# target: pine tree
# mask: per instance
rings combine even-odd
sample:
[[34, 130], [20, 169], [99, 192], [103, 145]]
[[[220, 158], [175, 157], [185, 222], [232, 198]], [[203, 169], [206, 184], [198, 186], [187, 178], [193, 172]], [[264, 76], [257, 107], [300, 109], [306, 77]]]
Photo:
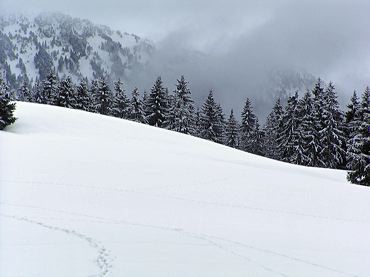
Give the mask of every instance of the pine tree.
[[233, 110], [232, 109], [228, 120], [225, 134], [226, 138], [226, 145], [230, 147], [237, 148], [238, 148], [239, 144], [239, 128], [238, 123], [235, 118], [233, 112]]
[[361, 107], [357, 95], [355, 90], [350, 100], [350, 102], [347, 106], [348, 109], [346, 113], [345, 118], [346, 123], [350, 123], [351, 121], [357, 117]]
[[114, 87], [115, 95], [113, 102], [112, 113], [113, 111], [113, 116], [126, 119], [129, 118], [130, 101], [127, 97], [123, 88], [123, 84], [119, 79], [118, 81], [114, 83]]
[[177, 80], [176, 90], [174, 92], [174, 96], [171, 102], [170, 107], [171, 107], [169, 112], [168, 117], [166, 124], [168, 129], [172, 130], [186, 134], [194, 134], [194, 130], [193, 126], [194, 122], [193, 114], [194, 112], [193, 101], [191, 98], [191, 93], [188, 87], [188, 82], [186, 82], [184, 76], [181, 76], [180, 80]]
[[56, 74], [54, 70], [51, 70], [49, 74], [47, 75], [45, 81], [44, 79], [43, 84], [40, 96], [40, 100], [42, 104], [53, 104], [58, 97], [58, 79]]
[[19, 101], [32, 102], [33, 100], [32, 94], [30, 90], [30, 86], [28, 82], [24, 80], [19, 90], [18, 97], [18, 99]]
[[346, 164], [345, 168], [348, 169], [348, 165], [351, 161], [347, 159], [351, 159], [348, 154], [348, 148], [350, 145], [354, 136], [359, 128], [360, 120], [360, 112], [361, 108], [359, 100], [356, 91], [354, 91], [349, 103], [347, 106], [347, 110], [344, 117], [344, 133], [346, 141], [345, 148], [346, 153], [345, 158], [345, 164]]
[[201, 137], [201, 112], [199, 108], [200, 107], [197, 107], [194, 117], [194, 136], [199, 137]]
[[[344, 121], [345, 127], [345, 135], [347, 143], [351, 136], [352, 131], [353, 133], [354, 123], [359, 119], [358, 115], [359, 117], [360, 108], [361, 108], [359, 100], [357, 96], [356, 91], [354, 91], [349, 103], [347, 106], [347, 111], [345, 115], [345, 123]], [[348, 163], [347, 160], [346, 163]], [[347, 154], [346, 157], [347, 159]]]
[[220, 106], [216, 103], [214, 99], [212, 90], [211, 90], [205, 102], [202, 107], [200, 115], [200, 137], [214, 142], [221, 143], [223, 142], [223, 128], [224, 126], [221, 120], [220, 110]]
[[43, 91], [42, 85], [39, 80], [36, 80], [36, 81], [32, 89], [32, 96], [33, 102], [38, 103], [42, 103], [42, 89]]
[[301, 160], [301, 151], [299, 143], [300, 142], [299, 138], [300, 136], [298, 128], [299, 124], [298, 96], [298, 91], [293, 96], [289, 97], [282, 119], [280, 122], [278, 136], [277, 140], [279, 144], [279, 150], [281, 157], [283, 161], [298, 164]]
[[347, 176], [347, 178], [350, 182], [361, 185], [370, 186], [370, 132], [369, 128], [370, 124], [370, 110], [369, 106], [370, 100], [370, 90], [368, 86], [362, 96], [361, 106], [358, 115], [355, 114], [353, 120], [352, 131], [348, 142], [347, 157], [347, 166], [350, 171]]
[[144, 106], [142, 100], [140, 99], [139, 92], [137, 88], [135, 88], [132, 93], [132, 95], [130, 103], [130, 110], [129, 108], [130, 113], [129, 118], [134, 121], [146, 124], [147, 123], [145, 115]]
[[151, 112], [151, 107], [150, 107], [148, 99], [149, 99], [148, 94], [144, 89], [143, 98], [142, 96], [143, 109], [147, 125], [148, 123], [148, 119]]
[[166, 118], [166, 119], [163, 125], [166, 129], [171, 130], [176, 130], [178, 124], [177, 120], [176, 109], [177, 108], [176, 105], [178, 103], [177, 96], [175, 95], [170, 95], [168, 99], [168, 112]]
[[57, 106], [69, 108], [74, 108], [77, 106], [74, 85], [72, 82], [71, 78], [68, 76], [60, 82], [59, 85], [58, 91], [56, 93], [53, 98], [53, 104]]
[[333, 84], [330, 82], [324, 94], [322, 114], [323, 122], [321, 130], [319, 132], [320, 144], [322, 148], [320, 154], [324, 162], [325, 167], [332, 168], [339, 168], [345, 161], [345, 151], [343, 147], [345, 142], [344, 129], [342, 123], [342, 115], [339, 110], [339, 106], [337, 98]]
[[92, 101], [89, 92], [88, 85], [88, 81], [85, 79], [83, 79], [79, 84], [77, 87], [76, 100], [76, 108], [82, 110], [87, 111], [91, 111]]
[[223, 111], [222, 107], [220, 103], [217, 103], [217, 111], [220, 127], [221, 125], [220, 142], [220, 143], [225, 144], [225, 136], [226, 122], [225, 115]]
[[256, 119], [255, 128], [253, 134], [253, 142], [254, 148], [252, 152], [251, 153], [262, 156], [265, 156], [264, 141], [264, 131], [262, 131], [261, 132], [259, 122], [257, 117]]
[[158, 77], [152, 89], [147, 101], [148, 107], [148, 115], [147, 119], [149, 124], [153, 126], [162, 127], [166, 119], [166, 118], [168, 111], [168, 100], [166, 96], [166, 90], [163, 86], [163, 84], [161, 78], [162, 77]]
[[279, 150], [277, 141], [279, 124], [281, 120], [283, 112], [283, 107], [281, 106], [280, 99], [278, 99], [275, 104], [272, 111], [268, 116], [266, 122], [266, 124], [264, 130], [264, 142], [265, 152], [266, 156], [270, 158], [279, 160], [280, 156], [279, 155]]
[[98, 113], [98, 107], [100, 107], [100, 103], [99, 86], [99, 80], [97, 79], [95, 79], [91, 81], [90, 92], [91, 102], [90, 111], [93, 112]]
[[256, 126], [256, 117], [252, 109], [251, 101], [247, 97], [241, 116], [242, 119], [241, 124], [241, 139], [240, 146], [242, 150], [252, 153], [253, 151], [254, 146], [253, 144], [254, 134]]
[[325, 167], [325, 161], [321, 155], [322, 149], [322, 145], [320, 141], [320, 133], [323, 128], [324, 124], [324, 119], [323, 114], [325, 93], [323, 88], [321, 79], [319, 78], [314, 87], [312, 91], [313, 98], [312, 103], [312, 122], [311, 131], [312, 129], [311, 135], [312, 133], [310, 148], [311, 157], [310, 159], [312, 166], [319, 167]]
[[9, 98], [10, 93], [9, 88], [0, 76], [0, 130], [2, 130], [7, 126], [15, 122], [16, 118], [14, 116], [14, 111], [16, 107], [15, 103], [10, 102], [10, 96]]
[[311, 92], [307, 90], [302, 99], [298, 102], [299, 108], [300, 127], [298, 127], [300, 134], [299, 140], [302, 146], [303, 155], [300, 164], [303, 165], [315, 167], [322, 166], [323, 162], [320, 156], [320, 152], [321, 150], [319, 138], [318, 128], [316, 128], [314, 109], [314, 105], [312, 96]]
[[94, 107], [94, 111], [103, 115], [111, 115], [112, 113], [112, 93], [107, 83], [104, 79], [101, 79], [93, 81], [92, 86], [93, 97]]
[[168, 88], [166, 86], [165, 91], [165, 96], [167, 108], [167, 115], [170, 109], [172, 104], [173, 106], [174, 102], [174, 95], [170, 95], [169, 92]]

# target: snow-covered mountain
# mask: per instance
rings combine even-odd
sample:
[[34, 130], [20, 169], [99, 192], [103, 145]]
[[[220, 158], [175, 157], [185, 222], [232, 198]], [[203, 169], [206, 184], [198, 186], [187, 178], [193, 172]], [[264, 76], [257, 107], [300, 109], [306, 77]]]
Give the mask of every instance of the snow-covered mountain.
[[251, 276], [266, 277], [278, 276], [321, 277], [370, 276], [370, 192], [369, 188], [348, 184], [345, 171], [301, 167], [267, 159], [193, 137], [120, 119], [74, 110], [30, 103], [17, 103], [17, 121], [0, 134], [0, 276], [39, 277], [91, 276], [106, 277], [176, 276], [225, 277]]
[[154, 49], [150, 42], [135, 35], [112, 30], [108, 27], [95, 25], [89, 21], [70, 17], [65, 14], [42, 14], [33, 18], [22, 16], [8, 16], [0, 17], [0, 71], [5, 71], [5, 76], [11, 87], [16, 88], [24, 77], [34, 81], [38, 78], [42, 80], [53, 66], [58, 72], [59, 76], [70, 75], [75, 79], [86, 77], [90, 79], [97, 77], [108, 76], [113, 79], [124, 78], [133, 67], [144, 64]]
[[277, 98], [281, 97], [282, 103], [297, 90], [303, 92], [307, 89], [311, 89], [315, 81], [315, 77], [308, 73], [293, 69], [271, 68], [264, 70], [254, 70], [255, 64], [247, 61], [236, 71], [220, 70], [222, 61], [227, 64], [234, 63], [230, 57], [223, 57], [220, 61], [215, 57], [202, 53], [193, 50], [173, 47], [172, 42], [163, 43], [154, 47], [154, 43], [135, 35], [113, 30], [105, 26], [96, 25], [87, 20], [80, 19], [57, 13], [55, 14], [42, 14], [35, 17], [17, 16], [6, 16], [0, 17], [0, 71], [12, 89], [18, 89], [24, 78], [28, 79], [31, 83], [37, 79], [42, 81], [51, 68], [55, 68], [60, 78], [70, 74], [74, 82], [86, 76], [90, 81], [94, 78], [101, 77], [107, 77], [108, 81], [124, 80], [127, 91], [131, 91], [135, 87], [139, 87], [140, 91], [148, 90], [160, 74], [168, 87], [172, 90], [171, 86], [180, 75], [185, 75], [190, 83], [195, 101], [200, 107], [211, 88], [216, 91], [217, 98], [228, 112], [232, 108], [239, 114], [246, 97], [252, 98], [256, 113], [263, 118], [267, 115]]

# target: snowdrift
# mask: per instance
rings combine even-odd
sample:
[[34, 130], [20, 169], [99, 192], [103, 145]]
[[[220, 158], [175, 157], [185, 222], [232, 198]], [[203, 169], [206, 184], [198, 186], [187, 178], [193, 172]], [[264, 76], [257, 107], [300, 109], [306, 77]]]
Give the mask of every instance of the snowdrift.
[[213, 276], [309, 276], [370, 276], [370, 188], [347, 184], [344, 171], [307, 168], [270, 160], [196, 138], [132, 122], [79, 111], [36, 104], [17, 103], [17, 122], [5, 131], [0, 131], [0, 276], [54, 277], [93, 276], [128, 276], [133, 277], [152, 276]]

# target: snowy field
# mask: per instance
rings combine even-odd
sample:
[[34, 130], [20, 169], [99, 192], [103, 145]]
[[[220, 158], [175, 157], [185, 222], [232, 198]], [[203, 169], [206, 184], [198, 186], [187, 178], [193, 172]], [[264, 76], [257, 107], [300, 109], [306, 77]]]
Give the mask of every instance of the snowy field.
[[315, 169], [291, 165], [252, 155], [196, 138], [123, 120], [84, 112], [28, 103], [18, 103], [17, 115], [18, 121], [5, 132], [0, 131], [0, 277], [85, 277], [89, 276], [148, 277], [205, 277], [288, 276], [293, 277], [370, 276], [370, 189], [346, 183], [345, 172], [335, 170]]

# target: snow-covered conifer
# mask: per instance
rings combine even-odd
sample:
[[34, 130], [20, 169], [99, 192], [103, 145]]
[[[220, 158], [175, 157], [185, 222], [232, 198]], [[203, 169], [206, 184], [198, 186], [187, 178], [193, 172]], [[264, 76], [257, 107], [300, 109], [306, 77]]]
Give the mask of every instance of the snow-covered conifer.
[[292, 163], [299, 163], [301, 160], [301, 154], [302, 156], [300, 141], [300, 136], [298, 127], [300, 122], [299, 121], [298, 98], [298, 91], [293, 96], [289, 97], [288, 101], [281, 120], [279, 125], [278, 136], [277, 140], [279, 144], [279, 149], [281, 160]]
[[15, 122], [16, 118], [14, 116], [14, 111], [16, 107], [14, 103], [10, 101], [10, 97], [9, 96], [10, 92], [8, 87], [0, 75], [0, 130], [2, 130], [7, 126]]
[[57, 106], [69, 108], [76, 108], [76, 98], [74, 85], [70, 77], [68, 76], [60, 82], [59, 85], [58, 89], [56, 93], [53, 97], [53, 104]]
[[138, 88], [135, 88], [132, 92], [132, 96], [130, 102], [130, 106], [129, 113], [130, 111], [129, 117], [131, 120], [142, 123], [147, 123], [144, 110], [144, 106], [142, 101], [140, 98], [139, 92]]
[[221, 120], [220, 110], [220, 106], [215, 102], [213, 95], [213, 91], [211, 90], [205, 102], [202, 107], [200, 115], [200, 123], [199, 121], [200, 129], [200, 137], [205, 139], [219, 143], [223, 143], [223, 132], [224, 124]]
[[226, 145], [234, 148], [238, 148], [239, 144], [239, 128], [238, 123], [234, 116], [233, 110], [231, 110], [229, 118], [227, 122], [227, 124], [225, 132], [225, 143]]
[[24, 80], [20, 88], [19, 87], [18, 97], [17, 97], [19, 101], [32, 102], [33, 100], [32, 94], [31, 92], [29, 83], [25, 80]]
[[43, 81], [43, 84], [40, 96], [40, 100], [42, 104], [53, 104], [58, 97], [58, 84], [59, 86], [58, 78], [54, 70], [52, 69]]
[[127, 96], [126, 97], [125, 91], [123, 88], [123, 84], [119, 79], [118, 81], [114, 83], [114, 90], [115, 94], [112, 105], [113, 104], [112, 108], [113, 116], [126, 119], [129, 118], [130, 101]]
[[42, 95], [42, 83], [37, 79], [35, 82], [35, 83], [32, 88], [32, 96], [33, 102], [38, 103], [42, 103]]
[[112, 113], [112, 93], [107, 83], [104, 79], [100, 79], [98, 80], [94, 80], [92, 83], [92, 88], [91, 86], [92, 91], [94, 107], [94, 111], [101, 114], [106, 115], [111, 115]]
[[350, 171], [347, 176], [348, 180], [353, 183], [368, 186], [370, 186], [370, 132], [369, 128], [370, 124], [370, 110], [369, 106], [370, 100], [370, 90], [368, 86], [362, 96], [361, 104], [359, 112], [356, 116], [356, 113], [353, 120], [352, 131], [348, 142], [347, 153], [347, 167]]
[[319, 132], [320, 144], [322, 148], [320, 154], [320, 155], [324, 162], [325, 167], [332, 168], [339, 168], [345, 161], [345, 151], [344, 147], [345, 141], [343, 122], [342, 118], [342, 114], [339, 109], [339, 105], [337, 100], [337, 96], [333, 84], [329, 83], [324, 93], [323, 105], [322, 114], [323, 123]]
[[193, 101], [191, 98], [191, 93], [188, 87], [188, 83], [182, 75], [180, 79], [181, 80], [177, 80], [176, 90], [174, 91], [174, 95], [170, 105], [170, 108], [167, 121], [167, 128], [176, 131], [187, 134], [194, 134], [194, 121], [193, 114], [194, 112]]
[[163, 86], [162, 82], [161, 77], [158, 77], [155, 83], [152, 88], [147, 101], [148, 114], [147, 119], [149, 124], [153, 126], [162, 127], [166, 119], [168, 111], [168, 100], [166, 96], [166, 90]]
[[251, 101], [247, 97], [241, 116], [241, 128], [240, 133], [241, 131], [240, 137], [241, 135], [240, 142], [240, 148], [245, 151], [249, 152], [253, 152], [253, 138], [254, 134], [256, 125], [256, 117], [254, 113], [252, 108]]
[[87, 111], [91, 111], [92, 101], [90, 94], [89, 95], [88, 83], [87, 79], [83, 79], [79, 84], [76, 89], [76, 108], [82, 110]]
[[351, 96], [350, 102], [347, 106], [347, 111], [345, 115], [345, 119], [346, 123], [350, 123], [353, 119], [358, 117], [358, 113], [359, 113], [361, 107], [360, 104], [356, 91], [354, 91], [352, 97]]
[[261, 128], [260, 127], [259, 122], [257, 116], [256, 119], [254, 131], [252, 137], [252, 139], [254, 147], [251, 153], [258, 155], [263, 156], [265, 155], [264, 142], [264, 131], [259, 129]]
[[280, 97], [276, 102], [271, 112], [268, 116], [266, 122], [266, 124], [264, 130], [264, 139], [265, 155], [270, 158], [279, 160], [279, 150], [277, 141], [278, 131], [279, 124], [282, 117], [283, 112], [283, 108], [280, 102]]
[[316, 128], [314, 112], [314, 107], [313, 100], [311, 92], [307, 90], [302, 99], [298, 102], [300, 125], [298, 126], [299, 134], [299, 141], [301, 145], [300, 149], [303, 153], [302, 158], [299, 164], [308, 166], [317, 167], [324, 165], [320, 155], [320, 150], [321, 150], [319, 138], [318, 128]]

